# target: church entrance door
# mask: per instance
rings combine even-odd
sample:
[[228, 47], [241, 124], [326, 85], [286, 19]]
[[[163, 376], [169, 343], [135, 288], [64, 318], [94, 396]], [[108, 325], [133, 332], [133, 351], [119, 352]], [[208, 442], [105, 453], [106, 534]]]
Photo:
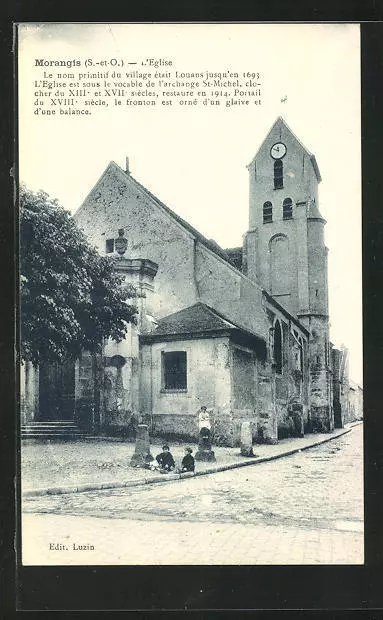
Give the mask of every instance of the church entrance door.
[[334, 406], [334, 427], [337, 428], [341, 428], [343, 427], [342, 422], [342, 417], [341, 406], [339, 403], [335, 403]]
[[40, 365], [39, 370], [39, 410], [38, 421], [44, 422], [49, 421], [73, 420], [74, 416], [75, 402], [75, 362], [71, 360], [59, 362], [47, 362]]

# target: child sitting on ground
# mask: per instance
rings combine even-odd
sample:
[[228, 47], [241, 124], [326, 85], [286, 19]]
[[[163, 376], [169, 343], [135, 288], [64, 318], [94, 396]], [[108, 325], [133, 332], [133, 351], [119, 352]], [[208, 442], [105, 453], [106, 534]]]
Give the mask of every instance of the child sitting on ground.
[[169, 447], [169, 446], [164, 444], [162, 448], [163, 452], [156, 456], [156, 459], [160, 473], [167, 473], [174, 470], [175, 466], [175, 463]]
[[181, 473], [184, 472], [194, 472], [195, 468], [195, 461], [193, 456], [192, 455], [193, 450], [189, 447], [188, 446], [185, 450], [185, 455], [182, 461], [181, 469]]

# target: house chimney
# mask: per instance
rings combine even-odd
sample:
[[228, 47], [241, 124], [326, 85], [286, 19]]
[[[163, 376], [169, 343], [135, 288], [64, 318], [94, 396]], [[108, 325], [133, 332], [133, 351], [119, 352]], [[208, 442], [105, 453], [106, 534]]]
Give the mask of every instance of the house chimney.
[[129, 158], [130, 157], [126, 156], [126, 161], [125, 172], [128, 174], [130, 174], [129, 165]]

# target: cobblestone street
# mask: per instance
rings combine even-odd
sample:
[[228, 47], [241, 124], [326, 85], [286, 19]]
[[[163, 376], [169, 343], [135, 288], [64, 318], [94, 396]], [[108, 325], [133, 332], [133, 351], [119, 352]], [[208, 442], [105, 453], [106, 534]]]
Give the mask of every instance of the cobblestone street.
[[[23, 501], [23, 563], [28, 564], [221, 564], [334, 564], [363, 563], [363, 425], [357, 425], [349, 433], [320, 446], [292, 456], [246, 468], [235, 469], [195, 478], [140, 487], [51, 496], [31, 497]], [[94, 549], [73, 550], [73, 542], [78, 546], [94, 545]], [[52, 549], [52, 544], [65, 547], [57, 550]]]

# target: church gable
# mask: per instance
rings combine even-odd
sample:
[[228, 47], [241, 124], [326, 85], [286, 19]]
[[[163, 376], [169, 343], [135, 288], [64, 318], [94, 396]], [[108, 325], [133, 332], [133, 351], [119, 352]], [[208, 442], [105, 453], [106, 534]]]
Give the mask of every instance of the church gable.
[[193, 256], [194, 240], [192, 234], [187, 230], [158, 204], [152, 196], [132, 177], [112, 162], [107, 168], [74, 217], [90, 240], [102, 254], [106, 253], [108, 242], [113, 246], [114, 239], [118, 237], [118, 231], [122, 229], [127, 240], [126, 256], [132, 259], [148, 259], [159, 265], [156, 279], [156, 304], [159, 317], [168, 314], [194, 302], [196, 298], [195, 288], [193, 284]]
[[129, 173], [125, 172], [112, 161], [108, 166], [95, 186], [86, 198], [76, 213], [75, 218], [79, 226], [83, 228], [91, 242], [103, 253], [106, 249], [105, 243], [107, 239], [117, 237], [118, 229], [123, 228], [128, 241], [127, 254], [132, 258], [138, 257], [142, 245], [147, 237], [155, 245], [158, 241], [165, 242], [173, 242], [183, 239], [189, 239], [193, 236], [158, 205], [154, 199]]
[[[186, 221], [168, 207], [126, 171], [122, 170], [117, 164], [111, 162], [75, 214], [76, 221], [86, 232], [102, 253], [105, 249], [101, 240], [97, 238], [96, 219], [99, 223], [98, 229], [104, 228], [109, 231], [112, 224], [120, 225], [127, 217], [127, 212], [131, 207], [132, 211], [129, 215], [138, 216], [140, 220], [145, 222], [145, 230], [153, 222], [150, 232], [155, 244], [158, 230], [157, 226], [165, 225], [171, 234], [170, 238], [162, 241], [170, 241], [183, 236], [197, 240], [222, 259], [232, 265], [237, 266], [231, 256], [212, 239], [208, 239]], [[103, 231], [97, 235], [107, 237], [107, 233]], [[148, 216], [149, 220], [145, 221]]]
[[[132, 259], [142, 258], [151, 260], [159, 266], [156, 278], [156, 304], [159, 317], [181, 309], [195, 302], [200, 296], [195, 272], [196, 266], [196, 248], [198, 253], [203, 249], [215, 266], [214, 271], [220, 266], [221, 284], [222, 289], [228, 277], [231, 282], [240, 279], [240, 275], [224, 250], [215, 242], [205, 237], [163, 203], [128, 173], [112, 161], [75, 215], [77, 222], [101, 253], [113, 252], [115, 239], [122, 228], [127, 242], [126, 256]], [[238, 293], [230, 291], [229, 297], [238, 297]]]
[[307, 163], [313, 171], [318, 183], [321, 181], [321, 177], [318, 165], [315, 156], [305, 147], [288, 126], [282, 117], [278, 117], [247, 168], [253, 167], [257, 168], [257, 162], [259, 167], [261, 160], [270, 154], [274, 161], [282, 161], [285, 157], [289, 148], [295, 157], [307, 158]]
[[225, 313], [233, 321], [254, 332], [265, 334], [268, 328], [266, 318], [261, 308], [262, 290], [254, 283], [247, 280], [234, 263], [233, 257], [213, 241], [207, 239], [170, 209], [128, 173], [112, 161], [75, 215], [77, 222], [101, 253], [105, 253], [110, 242], [112, 251], [114, 240], [118, 235], [118, 231], [122, 229], [127, 242], [126, 256], [130, 259], [149, 259], [158, 265], [155, 285], [154, 304], [158, 318], [178, 311], [200, 300]]

